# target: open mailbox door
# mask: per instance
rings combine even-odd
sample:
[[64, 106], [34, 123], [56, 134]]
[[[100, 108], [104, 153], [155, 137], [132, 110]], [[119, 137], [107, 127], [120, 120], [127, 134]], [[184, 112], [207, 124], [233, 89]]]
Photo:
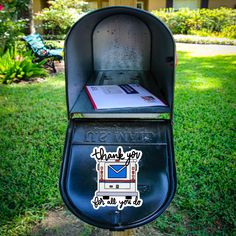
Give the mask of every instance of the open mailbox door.
[[[95, 226], [112, 230], [123, 230], [143, 225], [155, 219], [168, 207], [174, 195], [176, 188], [176, 179], [172, 129], [173, 99], [175, 68], [175, 44], [171, 33], [161, 21], [149, 13], [141, 10], [125, 7], [112, 7], [98, 10], [88, 14], [82, 18], [74, 25], [69, 33], [65, 43], [65, 58], [67, 103], [69, 122], [66, 137], [60, 182], [61, 195], [68, 208], [77, 216], [86, 222]], [[115, 85], [137, 83], [144, 87], [167, 104], [166, 106], [144, 107], [94, 110], [86, 91], [85, 85]], [[161, 113], [169, 114], [168, 119], [159, 119]]]

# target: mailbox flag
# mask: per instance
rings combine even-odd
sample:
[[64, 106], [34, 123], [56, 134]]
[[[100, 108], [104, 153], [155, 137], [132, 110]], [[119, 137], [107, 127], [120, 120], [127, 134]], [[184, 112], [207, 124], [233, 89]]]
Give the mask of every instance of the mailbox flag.
[[108, 178], [126, 178], [127, 176], [127, 166], [125, 165], [111, 165], [109, 166], [108, 167]]

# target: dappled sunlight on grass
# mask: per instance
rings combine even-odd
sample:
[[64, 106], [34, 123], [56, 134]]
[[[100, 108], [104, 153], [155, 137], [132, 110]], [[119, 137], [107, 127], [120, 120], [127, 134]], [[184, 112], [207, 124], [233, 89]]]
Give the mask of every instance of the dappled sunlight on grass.
[[[213, 70], [215, 69], [215, 65], [213, 63], [209, 62], [199, 62], [201, 67], [206, 69]], [[203, 61], [203, 58], [200, 59]]]
[[[189, 53], [187, 54], [191, 57], [193, 57], [210, 58], [221, 55], [228, 56], [232, 55], [236, 55], [236, 47], [234, 46], [224, 45], [220, 45], [210, 44], [212, 45], [206, 44], [183, 44], [179, 43], [181, 44], [177, 44], [177, 50], [179, 50], [179, 52], [186, 53]], [[186, 52], [186, 48], [187, 48], [187, 52]]]
[[[221, 53], [214, 52], [216, 53], [214, 53], [210, 51], [210, 52], [206, 50], [205, 52], [199, 51], [194, 51], [189, 53], [189, 56], [196, 58], [204, 58], [202, 59], [207, 58], [212, 58], [217, 56]], [[224, 56], [229, 56], [235, 53], [232, 53], [234, 52], [230, 53]]]
[[[49, 77], [49, 81], [48, 81], [45, 83], [51, 84], [56, 88], [64, 88], [65, 86], [65, 79], [64, 81], [65, 76], [64, 73], [60, 73], [55, 76], [51, 76]], [[56, 84], [54, 80], [56, 79]]]
[[203, 90], [207, 90], [212, 89], [221, 88], [222, 84], [221, 86], [221, 83], [216, 84], [215, 82], [213, 83], [208, 82], [206, 83], [200, 83], [195, 85], [194, 88], [194, 89]]
[[226, 84], [232, 83], [232, 80], [235, 80], [236, 70], [234, 64], [236, 56], [220, 56], [204, 58], [193, 58], [189, 56], [189, 53], [179, 53], [180, 62], [177, 68], [176, 85], [176, 89], [184, 86], [188, 89], [192, 89], [194, 88], [202, 90], [209, 89], [214, 89], [220, 88]]
[[223, 85], [221, 80], [216, 78], [208, 78], [207, 80], [203, 78], [199, 77], [194, 77], [191, 79], [187, 80], [184, 82], [178, 83], [177, 81], [175, 89], [188, 89], [188, 91], [202, 90], [217, 89], [221, 89]]

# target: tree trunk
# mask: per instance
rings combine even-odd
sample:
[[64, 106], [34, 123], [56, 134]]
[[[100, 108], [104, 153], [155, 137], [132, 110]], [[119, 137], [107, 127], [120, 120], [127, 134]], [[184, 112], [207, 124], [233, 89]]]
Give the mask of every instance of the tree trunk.
[[35, 33], [35, 30], [33, 18], [33, 0], [30, 0], [29, 3], [28, 11], [29, 13], [29, 33], [32, 34], [30, 33]]
[[29, 0], [29, 2], [27, 8], [21, 12], [20, 17], [24, 19], [27, 19], [28, 20], [25, 31], [26, 34], [30, 34], [35, 33], [35, 30], [33, 18], [33, 0]]

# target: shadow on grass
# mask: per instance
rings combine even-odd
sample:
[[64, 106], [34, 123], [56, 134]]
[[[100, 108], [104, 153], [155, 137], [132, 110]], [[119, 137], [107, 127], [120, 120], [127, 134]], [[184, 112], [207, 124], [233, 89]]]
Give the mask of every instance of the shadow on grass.
[[[235, 65], [236, 57], [231, 56], [203, 57], [192, 58], [186, 53], [179, 53], [179, 64], [177, 71], [175, 95], [175, 120], [174, 131], [175, 147], [178, 177], [178, 190], [174, 202], [177, 211], [164, 213], [151, 228], [157, 228], [163, 233], [182, 234], [188, 232], [205, 234], [222, 232], [227, 233], [232, 232], [235, 215], [233, 211], [234, 175], [233, 153], [235, 150], [234, 139], [235, 95]], [[4, 86], [0, 87], [0, 125], [0, 151], [1, 155], [0, 170], [0, 217], [4, 232], [24, 232], [28, 225], [38, 221], [46, 210], [62, 204], [58, 188], [58, 183], [62, 152], [67, 121], [65, 97], [63, 76], [59, 76], [44, 83], [39, 84]], [[183, 223], [183, 219], [188, 219], [187, 224]]]

